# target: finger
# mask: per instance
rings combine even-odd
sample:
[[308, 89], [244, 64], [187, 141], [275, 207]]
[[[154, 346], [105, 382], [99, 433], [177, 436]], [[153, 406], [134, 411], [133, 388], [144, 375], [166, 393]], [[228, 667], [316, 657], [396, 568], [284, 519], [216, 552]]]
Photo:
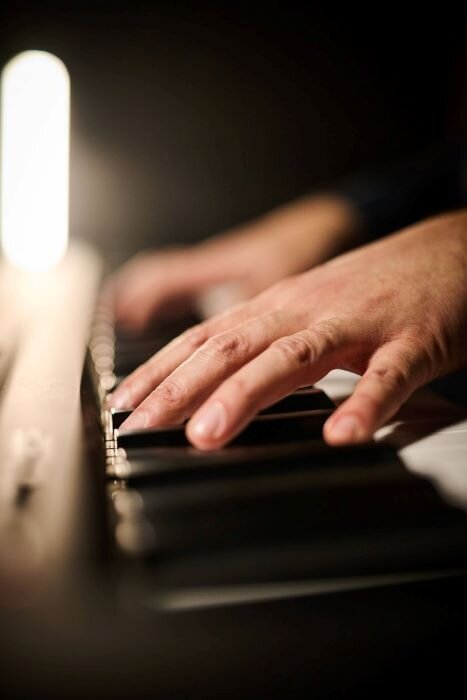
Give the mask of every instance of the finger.
[[108, 399], [109, 405], [116, 409], [132, 409], [138, 406], [149, 394], [161, 382], [180, 364], [205, 341], [207, 333], [203, 323], [191, 328], [170, 342], [155, 354], [147, 361], [141, 365], [123, 380]]
[[153, 287], [158, 284], [158, 275], [159, 260], [156, 254], [140, 254], [131, 260], [115, 273], [108, 284], [108, 288], [113, 292], [115, 321], [118, 325], [125, 326], [140, 325], [143, 319], [149, 314], [154, 294]]
[[177, 286], [177, 277], [168, 277], [165, 270], [161, 270], [158, 264], [151, 269], [140, 271], [138, 276], [123, 278], [118, 285], [114, 303], [115, 317], [117, 325], [135, 332], [140, 332], [145, 329], [152, 319], [172, 303], [182, 297], [181, 285]]
[[123, 380], [110, 399], [110, 405], [115, 408], [135, 408], [164, 380], [180, 365], [185, 361], [212, 336], [232, 328], [250, 318], [259, 314], [264, 302], [258, 297], [248, 302], [240, 304], [232, 309], [189, 329], [169, 343], [144, 364]]
[[271, 346], [225, 381], [209, 398], [190, 420], [187, 426], [187, 434], [190, 441], [200, 449], [217, 449], [232, 439], [263, 408], [275, 402], [303, 384], [310, 384], [322, 377], [335, 365], [339, 352], [346, 351], [349, 345], [346, 341], [345, 334], [338, 324], [327, 322], [276, 340]]
[[180, 423], [187, 417], [228, 377], [246, 363], [261, 353], [276, 339], [293, 332], [299, 325], [299, 320], [288, 314], [281, 312], [273, 312], [246, 321], [224, 332], [214, 335], [206, 342], [188, 359], [170, 374], [141, 404], [123, 425], [123, 429], [135, 429]]
[[143, 260], [130, 262], [128, 268], [122, 270], [115, 283], [115, 313], [117, 323], [136, 330], [140, 330], [171, 301], [178, 298], [193, 298], [199, 291], [217, 283], [228, 280], [233, 275], [228, 265], [228, 259], [212, 261], [212, 255], [208, 253], [201, 255], [197, 248], [154, 254]]
[[395, 413], [415, 389], [424, 382], [424, 364], [419, 355], [399, 340], [382, 347], [373, 356], [366, 371], [357, 385], [351, 397], [344, 402], [328, 420], [324, 427], [324, 438], [330, 444], [335, 445], [357, 443], [369, 440], [375, 431]]

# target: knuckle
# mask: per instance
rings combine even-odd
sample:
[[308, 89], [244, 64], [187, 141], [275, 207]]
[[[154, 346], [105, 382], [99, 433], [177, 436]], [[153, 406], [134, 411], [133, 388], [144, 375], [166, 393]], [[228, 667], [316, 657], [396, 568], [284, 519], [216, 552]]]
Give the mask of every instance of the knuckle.
[[341, 319], [337, 318], [329, 318], [328, 320], [322, 321], [314, 326], [313, 330], [313, 334], [316, 339], [321, 341], [321, 342], [326, 348], [333, 349], [337, 347], [341, 342], [343, 334], [343, 323]]
[[[399, 352], [402, 360], [408, 362], [410, 361], [411, 357], [424, 354], [426, 349], [426, 334], [420, 332], [420, 328], [419, 324], [414, 322], [412, 325], [401, 334]], [[431, 335], [430, 321], [428, 318], [425, 322], [425, 327], [428, 331], [428, 335]]]
[[161, 402], [168, 407], [176, 407], [182, 403], [186, 394], [186, 391], [183, 385], [173, 379], [164, 381], [154, 392], [152, 396], [154, 401]]
[[338, 319], [329, 319], [314, 326], [296, 333], [279, 339], [272, 344], [280, 352], [286, 355], [296, 364], [303, 366], [308, 366], [314, 363], [326, 353], [333, 353], [341, 349], [343, 336], [342, 333], [342, 322]]
[[407, 341], [411, 354], [416, 359], [416, 363], [422, 382], [426, 382], [435, 377], [439, 372], [439, 368], [447, 366], [450, 353], [450, 341], [446, 334], [442, 332], [428, 319], [426, 323], [424, 332], [422, 336], [419, 328], [417, 333], [412, 333]]
[[208, 337], [208, 331], [206, 325], [202, 323], [191, 327], [183, 333], [181, 337], [191, 351], [194, 351], [203, 345], [206, 341]]
[[386, 366], [372, 368], [368, 372], [368, 378], [374, 380], [383, 385], [392, 393], [398, 395], [404, 393], [407, 382], [407, 374], [402, 367]]
[[206, 355], [210, 358], [220, 358], [223, 360], [234, 360], [245, 355], [248, 351], [248, 342], [245, 337], [238, 333], [232, 331], [215, 336], [207, 341], [203, 350]]
[[291, 361], [294, 365], [307, 366], [313, 362], [314, 354], [308, 340], [303, 335], [295, 334], [296, 335], [287, 336], [279, 339], [272, 344], [272, 347], [289, 361]]

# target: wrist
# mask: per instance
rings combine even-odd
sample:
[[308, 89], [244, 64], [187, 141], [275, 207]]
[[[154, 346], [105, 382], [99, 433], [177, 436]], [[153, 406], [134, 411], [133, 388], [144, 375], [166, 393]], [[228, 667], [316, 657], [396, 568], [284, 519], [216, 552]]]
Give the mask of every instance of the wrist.
[[261, 219], [261, 225], [270, 232], [276, 232], [278, 238], [283, 240], [287, 247], [294, 250], [296, 257], [303, 259], [304, 269], [320, 263], [360, 243], [364, 227], [363, 220], [358, 210], [351, 201], [332, 193], [320, 193], [315, 195], [305, 197], [272, 212]]

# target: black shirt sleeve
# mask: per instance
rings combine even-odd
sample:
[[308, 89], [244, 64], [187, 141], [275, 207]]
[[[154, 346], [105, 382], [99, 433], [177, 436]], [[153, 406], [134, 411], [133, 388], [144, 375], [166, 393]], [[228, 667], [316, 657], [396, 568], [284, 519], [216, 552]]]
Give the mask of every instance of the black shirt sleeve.
[[374, 238], [397, 230], [436, 213], [461, 207], [467, 205], [467, 186], [466, 177], [467, 153], [464, 148], [451, 148], [437, 146], [416, 156], [371, 173], [361, 173], [341, 181], [333, 191], [352, 201], [362, 214], [368, 237]]

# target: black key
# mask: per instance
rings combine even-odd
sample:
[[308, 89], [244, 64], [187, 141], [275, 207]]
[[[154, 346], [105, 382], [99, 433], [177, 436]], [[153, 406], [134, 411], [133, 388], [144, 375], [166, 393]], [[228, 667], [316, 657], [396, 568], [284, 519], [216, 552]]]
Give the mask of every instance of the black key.
[[[257, 416], [243, 432], [232, 441], [231, 445], [246, 445], [251, 446], [293, 443], [297, 441], [306, 441], [320, 436], [324, 423], [332, 412], [329, 408], [315, 411], [305, 412], [298, 414], [285, 414], [263, 415]], [[118, 436], [118, 446], [125, 448], [153, 446], [158, 447], [188, 447], [190, 444], [186, 438], [183, 425], [163, 429], [132, 431]]]
[[194, 316], [185, 316], [175, 321], [161, 321], [157, 326], [153, 326], [144, 333], [133, 334], [120, 329], [116, 330], [115, 353], [115, 374], [120, 377], [128, 375], [168, 343], [198, 321]]
[[194, 478], [207, 478], [221, 474], [235, 474], [245, 469], [249, 474], [286, 470], [307, 467], [311, 469], [324, 467], [329, 468], [345, 465], [350, 468], [354, 468], [369, 464], [373, 466], [383, 464], [393, 459], [393, 452], [386, 447], [371, 442], [366, 445], [343, 447], [330, 447], [320, 437], [309, 440], [283, 444], [253, 446], [231, 445], [216, 451], [205, 452], [192, 447], [157, 447], [127, 448], [107, 465], [107, 475], [113, 479], [138, 480], [168, 480]]
[[425, 522], [383, 529], [378, 528], [363, 530], [349, 527], [340, 533], [333, 533], [329, 536], [322, 532], [310, 533], [308, 538], [278, 538], [268, 543], [249, 541], [233, 546], [187, 548], [165, 551], [157, 547], [158, 536], [152, 523], [144, 519], [119, 520], [116, 524], [115, 537], [118, 547], [131, 557], [145, 562], [145, 580], [149, 595], [153, 596], [155, 591], [177, 589], [249, 584], [327, 579], [421, 571], [465, 569], [467, 562], [467, 531], [459, 516], [447, 516], [432, 523]]
[[150, 552], [155, 554], [175, 552], [273, 545], [281, 542], [300, 543], [344, 535], [350, 528], [354, 532], [388, 532], [425, 525], [442, 526], [446, 519], [458, 520], [467, 534], [465, 518], [458, 512], [448, 509], [429, 483], [411, 475], [395, 459], [380, 469], [304, 470], [271, 474], [239, 475], [205, 482], [183, 483], [131, 489], [115, 494], [114, 503], [117, 518], [131, 523], [134, 528], [150, 526], [157, 535]]
[[[266, 415], [282, 413], [291, 413], [324, 409], [333, 409], [334, 405], [330, 398], [322, 391], [313, 387], [310, 387], [293, 393], [260, 412], [260, 415]], [[129, 416], [133, 410], [113, 409], [111, 411], [114, 429], [118, 429]]]
[[295, 412], [310, 411], [324, 409], [334, 409], [335, 407], [330, 398], [321, 390], [314, 387], [309, 387], [293, 393], [285, 397], [271, 406], [261, 411], [261, 414], [293, 413]]
[[111, 409], [112, 424], [114, 429], [119, 429], [122, 424], [131, 414], [132, 410], [115, 409]]

